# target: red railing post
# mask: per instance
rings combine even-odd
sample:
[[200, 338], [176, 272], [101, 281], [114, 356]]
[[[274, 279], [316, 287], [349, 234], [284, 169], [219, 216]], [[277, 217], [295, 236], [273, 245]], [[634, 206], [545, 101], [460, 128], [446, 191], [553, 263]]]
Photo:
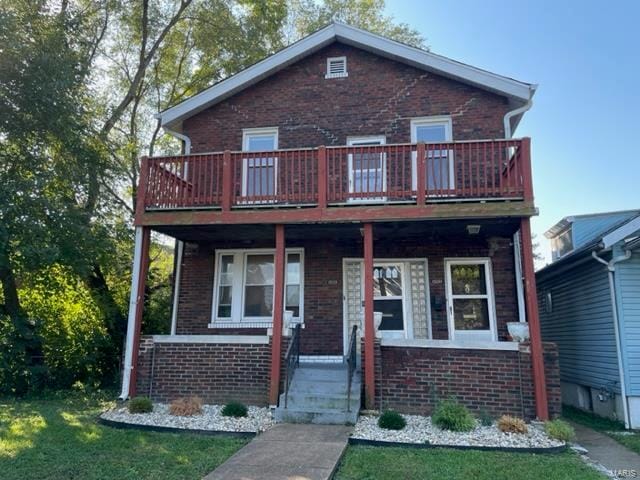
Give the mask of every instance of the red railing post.
[[144, 213], [146, 205], [146, 198], [147, 186], [149, 178], [149, 158], [146, 156], [142, 156], [138, 182], [136, 191], [135, 222], [137, 225], [140, 220], [141, 215]]
[[328, 177], [327, 166], [326, 147], [321, 145], [318, 149], [318, 208], [327, 208], [328, 188]]
[[529, 217], [521, 218], [521, 228], [522, 258], [524, 279], [526, 315], [528, 321], [530, 333], [530, 343], [536, 414], [539, 420], [548, 420], [548, 405], [542, 341], [541, 337], [534, 266], [530, 222]]
[[375, 379], [374, 370], [375, 366], [374, 349], [374, 340], [375, 336], [374, 325], [373, 270], [373, 225], [367, 222], [363, 226], [364, 260], [364, 335], [365, 339], [364, 343], [365, 371], [365, 402], [367, 410], [375, 408]]
[[523, 195], [525, 201], [532, 201], [534, 200], [532, 176], [531, 153], [531, 140], [528, 136], [522, 139], [520, 146], [520, 151], [521, 167], [523, 187]]
[[233, 203], [233, 192], [234, 188], [233, 181], [233, 170], [232, 166], [231, 153], [229, 150], [225, 150], [223, 154], [222, 191], [221, 207], [223, 211], [230, 211]]
[[277, 405], [280, 385], [281, 352], [283, 325], [285, 266], [285, 231], [284, 224], [275, 224], [275, 240], [276, 248], [274, 262], [274, 293], [273, 314], [272, 337], [271, 366], [271, 378], [269, 400], [271, 405]]
[[416, 200], [418, 205], [424, 205], [426, 201], [426, 151], [425, 144], [421, 142], [417, 144], [416, 178], [417, 180], [417, 196]]

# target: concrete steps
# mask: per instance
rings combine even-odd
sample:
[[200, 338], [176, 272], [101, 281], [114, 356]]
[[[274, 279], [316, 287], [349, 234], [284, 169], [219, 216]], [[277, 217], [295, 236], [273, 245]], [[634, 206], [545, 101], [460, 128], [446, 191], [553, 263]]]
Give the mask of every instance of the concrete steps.
[[289, 390], [286, 409], [284, 392], [280, 397], [279, 407], [275, 411], [275, 422], [327, 424], [356, 424], [361, 402], [361, 380], [359, 371], [354, 372], [351, 388], [351, 395], [348, 403], [347, 391], [347, 364], [313, 363], [315, 364], [301, 364], [295, 371]]

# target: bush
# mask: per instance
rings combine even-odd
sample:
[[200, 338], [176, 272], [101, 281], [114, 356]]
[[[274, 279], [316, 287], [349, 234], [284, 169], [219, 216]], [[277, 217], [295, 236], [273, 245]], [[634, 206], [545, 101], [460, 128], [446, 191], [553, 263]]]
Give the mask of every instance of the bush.
[[545, 431], [549, 437], [561, 441], [568, 442], [574, 439], [575, 435], [575, 431], [571, 425], [564, 421], [559, 419], [551, 421], [547, 421], [544, 425]]
[[387, 410], [381, 414], [378, 420], [378, 426], [381, 428], [391, 430], [402, 430], [406, 425], [406, 421], [403, 416], [399, 413], [395, 411], [391, 410]]
[[481, 425], [485, 427], [488, 427], [493, 425], [493, 417], [485, 410], [480, 410], [478, 417], [479, 420]]
[[475, 420], [467, 408], [463, 405], [453, 400], [446, 400], [441, 402], [437, 405], [432, 417], [432, 422], [441, 429], [459, 432], [464, 432], [473, 430], [476, 426]]
[[248, 413], [248, 409], [244, 404], [237, 402], [228, 402], [223, 408], [221, 412], [222, 416], [235, 417], [246, 417]]
[[523, 434], [527, 433], [528, 429], [526, 424], [524, 420], [520, 418], [507, 415], [504, 415], [498, 419], [497, 425], [498, 429], [504, 433], [512, 433]]
[[141, 413], [149, 413], [153, 411], [153, 405], [150, 399], [146, 397], [135, 397], [129, 400], [128, 404], [128, 408], [129, 412], [134, 414]]
[[180, 398], [175, 400], [171, 402], [169, 409], [170, 414], [176, 416], [190, 416], [202, 413], [202, 408], [203, 402], [199, 397], [193, 396], [192, 397]]

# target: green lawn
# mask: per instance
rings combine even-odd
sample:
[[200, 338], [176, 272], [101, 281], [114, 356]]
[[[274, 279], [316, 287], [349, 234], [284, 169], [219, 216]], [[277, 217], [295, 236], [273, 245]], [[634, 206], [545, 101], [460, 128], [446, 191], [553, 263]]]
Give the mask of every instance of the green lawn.
[[410, 479], [485, 480], [541, 480], [600, 480], [606, 478], [582, 462], [576, 454], [568, 452], [557, 454], [537, 454], [467, 451], [447, 449], [429, 449], [423, 450], [404, 448], [352, 446], [347, 450], [336, 476], [336, 480], [391, 480]]
[[631, 432], [625, 432], [624, 423], [602, 417], [589, 412], [586, 412], [570, 406], [563, 405], [563, 417], [576, 423], [578, 423], [608, 435], [621, 444], [633, 451], [640, 454], [640, 435], [637, 431]]
[[247, 440], [193, 435], [146, 432], [131, 430], [120, 430], [98, 425], [95, 417], [107, 404], [103, 397], [85, 397], [75, 394], [49, 400], [14, 400], [0, 399], [0, 476], [3, 480], [48, 479], [79, 479], [86, 480], [109, 479], [197, 479], [212, 470], [245, 444]]

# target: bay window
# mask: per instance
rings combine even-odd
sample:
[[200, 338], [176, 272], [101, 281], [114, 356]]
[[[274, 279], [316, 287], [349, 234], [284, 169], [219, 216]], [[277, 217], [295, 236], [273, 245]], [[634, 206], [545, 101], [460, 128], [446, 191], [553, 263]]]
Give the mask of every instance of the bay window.
[[[254, 249], [252, 250], [219, 250], [216, 255], [212, 322], [211, 326], [242, 323], [252, 327], [270, 326], [273, 318], [274, 292], [274, 250]], [[303, 302], [303, 252], [299, 249], [287, 249], [287, 262], [285, 272], [285, 310], [294, 311], [294, 320], [302, 322]]]

